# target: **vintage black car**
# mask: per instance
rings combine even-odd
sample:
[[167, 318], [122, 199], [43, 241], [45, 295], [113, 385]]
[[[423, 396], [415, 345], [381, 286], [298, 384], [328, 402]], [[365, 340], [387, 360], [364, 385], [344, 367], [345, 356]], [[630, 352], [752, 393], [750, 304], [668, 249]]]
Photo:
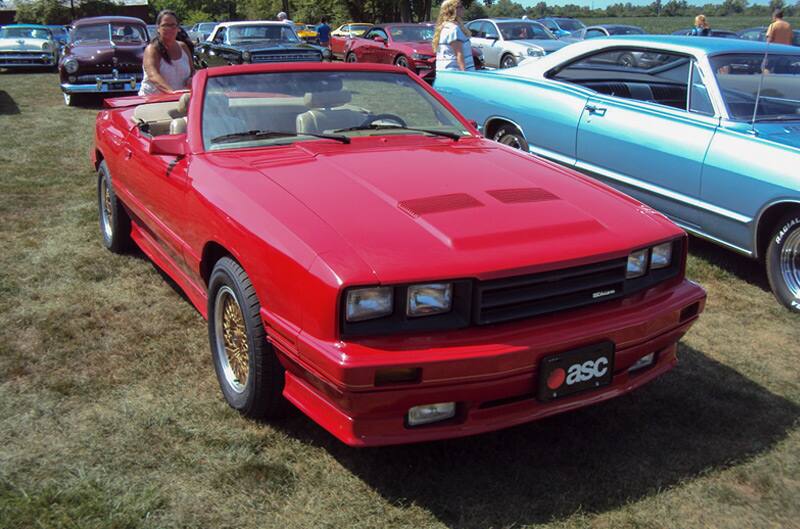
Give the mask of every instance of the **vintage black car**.
[[195, 50], [196, 63], [201, 67], [251, 63], [294, 62], [319, 62], [330, 57], [330, 50], [318, 46], [305, 43], [298, 37], [292, 25], [287, 23], [271, 21], [245, 21], [219, 23], [207, 40], [198, 44]]

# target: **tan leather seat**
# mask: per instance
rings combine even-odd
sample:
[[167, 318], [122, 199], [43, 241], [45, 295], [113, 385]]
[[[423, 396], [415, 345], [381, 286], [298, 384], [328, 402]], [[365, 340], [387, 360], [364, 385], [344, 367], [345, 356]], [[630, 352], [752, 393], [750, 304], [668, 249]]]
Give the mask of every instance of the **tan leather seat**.
[[321, 133], [362, 125], [369, 114], [365, 111], [355, 110], [351, 108], [340, 108], [351, 101], [351, 93], [345, 89], [337, 91], [329, 91], [309, 92], [304, 95], [304, 104], [309, 110], [297, 116], [296, 121], [296, 129], [298, 133], [310, 132], [315, 133]]
[[190, 99], [190, 93], [183, 93], [181, 96], [175, 109], [168, 112], [173, 119], [170, 121], [169, 134], [181, 134], [186, 133], [188, 122], [187, 118]]

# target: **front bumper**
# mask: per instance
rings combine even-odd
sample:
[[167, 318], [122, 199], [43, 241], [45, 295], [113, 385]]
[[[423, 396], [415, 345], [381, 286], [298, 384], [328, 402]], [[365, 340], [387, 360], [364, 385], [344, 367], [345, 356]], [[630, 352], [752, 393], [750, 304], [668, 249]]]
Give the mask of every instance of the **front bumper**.
[[43, 53], [41, 54], [0, 54], [0, 68], [27, 68], [38, 67], [53, 68], [57, 63], [57, 59], [50, 54]]
[[[465, 436], [504, 428], [611, 399], [651, 381], [676, 365], [677, 342], [696, 320], [705, 303], [705, 290], [686, 279], [677, 284], [658, 286], [630, 297], [576, 310], [502, 324], [431, 335], [385, 337], [354, 342], [323, 342], [301, 333], [293, 345], [268, 314], [263, 314], [271, 340], [287, 370], [284, 396], [340, 440], [351, 446], [374, 446], [410, 443]], [[545, 356], [608, 340], [615, 344], [614, 375], [610, 385], [545, 403], [536, 399], [539, 363]], [[410, 407], [443, 402], [456, 402], [456, 418], [420, 427], [408, 427], [405, 420]], [[416, 367], [421, 374], [416, 382], [381, 386], [375, 384], [377, 370], [389, 367]], [[634, 372], [627, 371], [638, 359], [655, 352], [654, 364]]]
[[128, 92], [138, 92], [142, 84], [134, 78], [126, 79], [100, 79], [91, 84], [80, 83], [62, 83], [61, 86], [62, 91], [69, 94], [78, 93], [105, 93]]

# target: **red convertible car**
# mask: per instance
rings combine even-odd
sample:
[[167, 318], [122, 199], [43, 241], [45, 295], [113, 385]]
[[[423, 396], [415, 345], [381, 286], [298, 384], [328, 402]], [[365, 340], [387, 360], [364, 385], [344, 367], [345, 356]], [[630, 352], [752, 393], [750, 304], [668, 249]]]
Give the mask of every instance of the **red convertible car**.
[[212, 358], [225, 400], [247, 417], [275, 418], [289, 401], [343, 442], [355, 446], [396, 444], [464, 436], [511, 426], [607, 400], [650, 382], [676, 365], [676, 344], [704, 309], [705, 291], [685, 278], [686, 234], [660, 214], [634, 200], [577, 173], [488, 140], [418, 77], [393, 66], [294, 63], [275, 65], [242, 65], [201, 70], [194, 78], [191, 94], [111, 99], [97, 117], [93, 159], [97, 173], [100, 226], [105, 247], [119, 253], [133, 241], [177, 283], [207, 320]]

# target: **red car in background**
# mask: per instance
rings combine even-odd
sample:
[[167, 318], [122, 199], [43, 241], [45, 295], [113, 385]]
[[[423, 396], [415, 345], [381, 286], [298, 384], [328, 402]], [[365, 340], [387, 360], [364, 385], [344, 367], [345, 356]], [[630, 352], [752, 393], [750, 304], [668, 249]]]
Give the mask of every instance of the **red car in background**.
[[[352, 38], [346, 43], [345, 56], [345, 62], [366, 62], [392, 64], [407, 68], [424, 77], [429, 73], [435, 71], [435, 54], [432, 48], [432, 41], [435, 28], [434, 24], [387, 24], [373, 27], [361, 37]], [[477, 68], [482, 65], [478, 50], [473, 50], [473, 56]]]
[[247, 417], [275, 418], [289, 401], [340, 440], [354, 446], [398, 444], [464, 436], [507, 427], [611, 399], [650, 382], [676, 365], [677, 342], [704, 310], [705, 291], [685, 278], [687, 235], [662, 214], [581, 174], [488, 140], [436, 92], [409, 71], [390, 66], [296, 63], [225, 66], [201, 70], [194, 76], [191, 93], [115, 99], [97, 116], [93, 155], [102, 241], [114, 253], [134, 242], [179, 285], [207, 321], [212, 359], [225, 401]]

